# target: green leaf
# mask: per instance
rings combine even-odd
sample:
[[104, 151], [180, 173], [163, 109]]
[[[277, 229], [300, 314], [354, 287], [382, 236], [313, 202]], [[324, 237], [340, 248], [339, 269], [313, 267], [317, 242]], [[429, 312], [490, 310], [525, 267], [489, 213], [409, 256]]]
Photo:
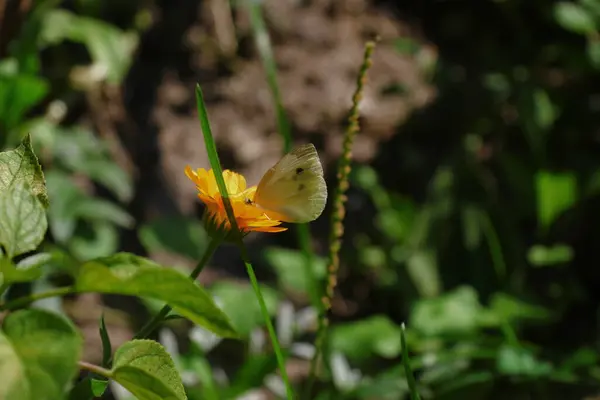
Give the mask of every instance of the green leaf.
[[138, 38], [136, 34], [124, 32], [112, 25], [96, 19], [76, 15], [63, 9], [54, 9], [46, 13], [43, 22], [43, 28], [40, 34], [41, 40], [47, 44], [55, 44], [67, 40], [83, 43], [87, 48], [94, 62], [106, 70], [106, 78], [109, 83], [120, 83], [129, 69], [132, 59], [132, 53], [138, 44]]
[[596, 31], [596, 25], [593, 16], [589, 11], [577, 4], [572, 2], [559, 2], [554, 7], [554, 16], [556, 20], [563, 28], [572, 32], [584, 35], [591, 34]]
[[161, 344], [151, 340], [133, 340], [122, 345], [115, 353], [113, 369], [111, 371], [111, 378], [120, 384], [140, 400], [178, 400], [187, 399], [182, 382], [173, 361]]
[[[265, 250], [264, 255], [268, 263], [275, 269], [280, 283], [284, 288], [291, 289], [304, 293], [308, 293], [308, 284], [306, 279], [305, 266], [306, 261], [303, 254], [299, 251], [281, 248], [270, 247]], [[325, 276], [326, 266], [326, 262], [324, 258], [313, 257], [314, 262], [312, 267], [314, 279], [321, 279]]]
[[472, 287], [462, 286], [436, 298], [428, 299], [423, 299], [417, 302], [411, 314], [411, 325], [413, 329], [427, 336], [436, 336], [450, 334], [463, 334], [476, 331], [479, 326], [480, 319], [484, 310], [478, 300], [477, 293]]
[[508, 295], [504, 293], [495, 293], [490, 302], [490, 310], [499, 318], [497, 319], [511, 323], [516, 321], [525, 319], [536, 320], [546, 320], [551, 317], [551, 313], [545, 308], [527, 303], [517, 298]]
[[436, 255], [434, 250], [432, 249], [423, 248], [413, 252], [411, 254], [406, 262], [407, 272], [417, 290], [422, 297], [432, 297], [436, 295], [440, 292], [440, 279], [438, 271]]
[[537, 359], [532, 352], [525, 348], [521, 347], [516, 347], [505, 345], [500, 348], [497, 360], [497, 368], [499, 372], [507, 375], [526, 376], [537, 377], [546, 376], [551, 373], [553, 368], [552, 365], [548, 362]]
[[396, 325], [386, 317], [381, 315], [378, 315], [350, 323], [332, 326], [330, 336], [330, 343], [332, 350], [340, 351], [350, 359], [359, 360], [365, 359], [376, 355], [388, 358], [392, 358], [398, 356], [401, 350], [400, 331], [400, 327]]
[[28, 133], [23, 139], [20, 145], [13, 150], [0, 153], [0, 193], [4, 192], [17, 183], [25, 182], [28, 186], [30, 191], [38, 198], [43, 206], [47, 207], [49, 203], [45, 183], [44, 176], [40, 165], [31, 145], [31, 138]]
[[218, 335], [225, 337], [238, 337], [228, 318], [215, 304], [211, 296], [187, 277], [172, 269], [163, 268], [145, 258], [126, 253], [118, 253], [113, 256], [98, 259], [85, 263], [80, 269], [76, 277], [75, 290], [82, 292], [94, 292], [120, 294], [154, 298], [165, 302], [172, 306], [174, 311]]
[[31, 192], [26, 182], [22, 181], [18, 181], [9, 188], [0, 192], [0, 243], [4, 248], [9, 258], [31, 251], [37, 248], [43, 239], [47, 228], [47, 223], [45, 211], [41, 203]]
[[163, 218], [157, 219], [141, 227], [138, 231], [138, 235], [141, 242], [147, 251], [166, 251], [178, 254], [194, 259], [200, 259], [205, 252], [208, 241], [208, 237], [205, 230], [200, 222], [191, 218], [183, 217], [168, 216]]
[[135, 221], [129, 214], [120, 207], [114, 203], [103, 199], [91, 197], [81, 198], [77, 203], [73, 204], [73, 213], [78, 217], [92, 221], [106, 221], [118, 226], [126, 228], [130, 228], [133, 227]]
[[107, 256], [113, 253], [118, 249], [119, 241], [119, 234], [116, 227], [112, 224], [106, 221], [96, 221], [92, 223], [81, 224], [76, 234], [68, 243], [68, 248], [72, 255], [81, 260], [90, 260], [95, 258]]
[[566, 264], [572, 260], [574, 255], [571, 246], [558, 244], [550, 247], [541, 245], [534, 245], [529, 250], [527, 256], [529, 263], [537, 267], [542, 267]]
[[[230, 319], [237, 332], [242, 336], [247, 336], [253, 329], [264, 325], [264, 319], [255, 295], [251, 287], [246, 285], [242, 285], [224, 282], [220, 282], [212, 286], [211, 291], [223, 311]], [[261, 286], [261, 290], [270, 316], [274, 316], [277, 310], [278, 300], [278, 293], [274, 290], [265, 286]]]
[[68, 400], [92, 400], [103, 395], [110, 382], [106, 379], [98, 379], [87, 376], [76, 384], [71, 390], [69, 394]]
[[[33, 265], [32, 267], [15, 265], [10, 258], [0, 258], [0, 281], [4, 285], [11, 284], [17, 282], [30, 282], [36, 280], [41, 275], [41, 271], [39, 268], [42, 264]], [[44, 261], [48, 261], [46, 257]], [[35, 257], [33, 256], [28, 258]]]
[[2, 381], [0, 388], [0, 398], [4, 399], [25, 400], [52, 400], [61, 398], [64, 390], [76, 374], [77, 370], [77, 364], [82, 348], [82, 339], [71, 322], [60, 316], [43, 310], [32, 309], [15, 312], [7, 316], [3, 325], [3, 333], [0, 333], [0, 374]]
[[108, 367], [109, 361], [111, 357], [112, 353], [112, 347], [111, 343], [110, 338], [107, 331], [104, 319], [104, 314], [101, 314], [99, 325], [99, 332], [102, 344], [102, 367]]
[[19, 74], [8, 74], [0, 72], [0, 125], [6, 131], [10, 131], [20, 124], [25, 113], [45, 97], [48, 92], [49, 88], [47, 81], [35, 75]]
[[539, 171], [535, 176], [536, 183], [538, 220], [543, 229], [547, 229], [561, 213], [570, 208], [577, 201], [577, 181], [574, 173], [554, 173], [547, 171]]

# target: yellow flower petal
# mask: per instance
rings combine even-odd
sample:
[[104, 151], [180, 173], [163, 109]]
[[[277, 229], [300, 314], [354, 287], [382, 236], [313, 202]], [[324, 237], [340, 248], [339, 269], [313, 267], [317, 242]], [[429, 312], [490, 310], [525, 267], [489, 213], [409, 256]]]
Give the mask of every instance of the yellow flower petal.
[[[268, 232], [280, 232], [288, 229], [279, 226], [282, 222], [266, 213], [252, 202], [256, 191], [256, 186], [247, 188], [246, 180], [242, 175], [226, 169], [223, 173], [224, 179], [238, 227], [245, 234], [251, 231]], [[210, 229], [221, 229], [230, 230], [231, 228], [225, 209], [222, 198], [217, 186], [214, 171], [200, 168], [195, 171], [186, 165], [185, 172], [186, 176], [195, 184], [198, 190], [198, 198], [206, 205], [207, 225]]]

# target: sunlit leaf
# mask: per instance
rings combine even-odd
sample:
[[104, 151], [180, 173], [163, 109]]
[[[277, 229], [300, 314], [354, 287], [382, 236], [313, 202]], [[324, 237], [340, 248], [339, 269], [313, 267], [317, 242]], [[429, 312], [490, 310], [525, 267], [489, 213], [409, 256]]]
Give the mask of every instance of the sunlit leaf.
[[115, 353], [113, 369], [111, 371], [111, 378], [120, 384], [140, 400], [178, 400], [187, 399], [182, 382], [173, 361], [162, 345], [152, 340], [133, 340], [122, 345]]
[[3, 326], [3, 333], [0, 333], [0, 374], [2, 381], [0, 388], [0, 398], [4, 399], [27, 400], [52, 400], [61, 398], [64, 390], [74, 377], [77, 370], [77, 364], [82, 348], [82, 339], [74, 327], [69, 321], [58, 315], [42, 310], [32, 309], [14, 312], [6, 317]]
[[31, 192], [27, 183], [23, 181], [19, 181], [8, 188], [0, 191], [0, 243], [10, 258], [27, 252], [36, 249], [43, 239], [47, 228], [47, 223], [45, 211], [39, 200]]
[[43, 172], [31, 145], [31, 139], [29, 133], [23, 139], [20, 145], [13, 150], [0, 152], [0, 193], [4, 192], [12, 186], [18, 183], [25, 182], [33, 195], [37, 196], [43, 206], [48, 207], [48, 199]]
[[82, 292], [90, 292], [111, 293], [154, 298], [165, 302], [172, 306], [174, 311], [218, 335], [225, 337], [237, 337], [236, 333], [228, 318], [215, 304], [211, 296], [187, 277], [172, 269], [162, 268], [149, 260], [132, 254], [124, 253], [118, 253], [113, 256], [99, 259], [85, 263], [80, 269], [75, 281], [75, 289]]
[[554, 16], [556, 20], [563, 28], [578, 34], [590, 34], [596, 32], [596, 25], [592, 14], [585, 8], [573, 2], [560, 2], [554, 5]]
[[577, 181], [574, 173], [554, 173], [547, 171], [539, 171], [536, 175], [536, 188], [538, 217], [541, 227], [545, 229], [549, 227], [559, 215], [571, 207], [577, 201]]

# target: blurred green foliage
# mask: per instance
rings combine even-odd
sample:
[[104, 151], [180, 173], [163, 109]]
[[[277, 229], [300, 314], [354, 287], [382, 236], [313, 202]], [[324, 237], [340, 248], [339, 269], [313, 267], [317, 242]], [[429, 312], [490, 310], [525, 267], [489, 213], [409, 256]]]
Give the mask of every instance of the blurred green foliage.
[[[389, 143], [384, 143], [372, 164], [354, 166], [351, 193], [367, 205], [359, 211], [349, 211], [339, 295], [355, 306], [353, 313], [333, 317], [323, 373], [315, 399], [394, 399], [411, 396], [402, 359], [402, 322], [407, 321], [406, 340], [421, 399], [581, 398], [595, 393], [600, 377], [598, 362], [598, 314], [600, 274], [597, 270], [600, 214], [600, 144], [597, 137], [600, 105], [600, 3], [595, 0], [557, 1], [438, 2], [434, 0], [398, 6], [402, 14], [418, 18], [426, 38], [438, 46], [437, 62], [422, 62], [423, 74], [439, 92], [435, 101], [412, 115]], [[1, 259], [2, 285], [30, 281], [66, 270], [80, 273], [78, 284], [99, 292], [137, 293], [157, 301], [181, 301], [179, 288], [159, 293], [144, 290], [156, 266], [144, 266], [125, 282], [125, 272], [89, 260], [110, 256], [122, 248], [120, 232], [135, 229], [146, 252], [169, 252], [197, 260], [206, 248], [207, 236], [199, 222], [177, 216], [136, 222], [129, 206], [135, 194], [134, 177], [114, 160], [107, 139], [98, 135], [78, 110], [85, 96], [103, 85], [123, 85], [148, 20], [149, 8], [140, 3], [39, 1], [35, 4], [8, 45], [0, 64], [0, 147], [13, 149], [29, 132], [45, 173], [49, 201], [47, 235], [40, 254], [15, 260]], [[267, 344], [261, 315], [250, 288], [223, 280], [208, 290], [243, 339], [241, 345], [214, 337], [200, 315], [193, 315], [198, 306], [182, 301], [182, 313], [198, 324], [188, 334], [190, 347], [170, 350], [167, 374], [181, 371], [189, 399], [233, 398], [263, 385], [281, 394], [281, 386], [271, 379], [278, 365]], [[308, 284], [300, 251], [278, 246], [260, 248], [260, 257], [275, 279], [264, 284], [267, 305], [290, 356], [305, 359], [311, 355], [315, 318], [312, 309], [295, 309], [288, 299], [306, 295]], [[0, 242], [10, 259], [36, 248], [45, 229], [38, 223], [38, 231], [23, 227], [0, 232]], [[43, 204], [29, 194], [33, 181], [0, 197], [0, 210], [14, 210], [10, 215], [20, 222], [19, 212], [43, 216]], [[59, 330], [67, 337], [61, 357], [71, 371], [81, 349], [73, 327], [53, 314], [31, 310], [46, 328]], [[23, 314], [16, 313], [6, 320], [0, 339], [19, 351], [27, 339], [16, 336]], [[390, 46], [422, 63], [421, 43], [403, 36]], [[124, 371], [146, 377], [144, 368], [122, 364], [131, 348], [121, 348], [112, 372], [117, 382]], [[39, 353], [24, 360], [63, 383], [69, 380], [43, 363], [43, 341]], [[312, 266], [315, 278], [325, 277], [325, 261], [316, 257]], [[220, 317], [207, 293], [202, 291], [195, 298]], [[160, 391], [182, 395], [176, 383], [160, 387]], [[91, 381], [80, 381], [80, 389], [89, 394]], [[142, 390], [123, 378], [124, 386], [134, 392]], [[9, 355], [14, 366], [23, 361], [18, 353]], [[351, 225], [357, 215], [368, 223]], [[160, 360], [167, 353], [153, 348]], [[405, 87], [397, 95], [410, 96]], [[130, 342], [146, 348], [154, 344]]]

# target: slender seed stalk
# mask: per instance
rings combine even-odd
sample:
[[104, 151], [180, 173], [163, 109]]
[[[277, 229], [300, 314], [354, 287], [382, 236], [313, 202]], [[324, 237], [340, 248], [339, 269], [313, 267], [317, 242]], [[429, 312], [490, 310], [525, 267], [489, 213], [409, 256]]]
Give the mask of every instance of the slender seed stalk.
[[333, 210], [331, 216], [331, 229], [329, 239], [329, 248], [326, 289], [322, 300], [323, 306], [319, 318], [315, 344], [315, 352], [311, 361], [308, 381], [304, 398], [310, 398], [311, 391], [315, 379], [317, 367], [326, 342], [327, 328], [329, 324], [328, 315], [337, 282], [337, 275], [339, 267], [339, 254], [341, 247], [344, 230], [345, 204], [347, 198], [345, 194], [349, 186], [349, 176], [351, 169], [352, 147], [355, 136], [360, 131], [359, 120], [359, 107], [364, 87], [367, 80], [367, 73], [372, 63], [372, 55], [376, 45], [376, 41], [368, 41], [365, 46], [363, 61], [357, 79], [357, 86], [352, 99], [352, 106], [349, 117], [349, 122], [344, 135], [342, 155], [338, 162], [337, 173], [338, 183], [333, 196]]

